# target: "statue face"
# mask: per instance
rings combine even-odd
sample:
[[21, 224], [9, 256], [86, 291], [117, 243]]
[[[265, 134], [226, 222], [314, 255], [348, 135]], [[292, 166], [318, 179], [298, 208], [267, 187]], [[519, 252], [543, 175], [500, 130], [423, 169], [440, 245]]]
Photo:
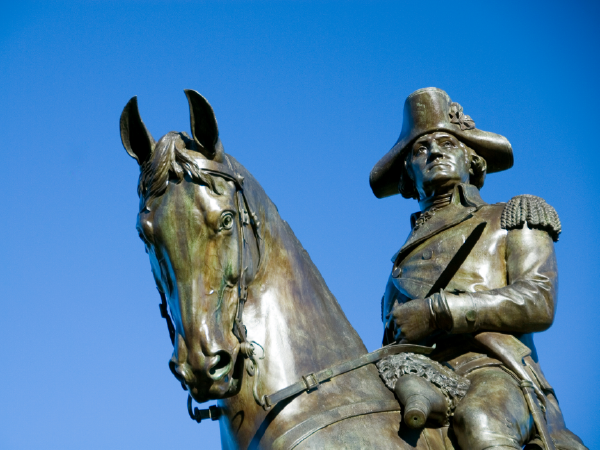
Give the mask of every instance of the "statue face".
[[470, 177], [470, 164], [466, 150], [454, 136], [446, 132], [436, 132], [419, 137], [412, 146], [411, 153], [406, 160], [406, 168], [418, 191], [420, 199], [424, 199], [436, 194], [448, 192], [458, 184], [468, 182]]

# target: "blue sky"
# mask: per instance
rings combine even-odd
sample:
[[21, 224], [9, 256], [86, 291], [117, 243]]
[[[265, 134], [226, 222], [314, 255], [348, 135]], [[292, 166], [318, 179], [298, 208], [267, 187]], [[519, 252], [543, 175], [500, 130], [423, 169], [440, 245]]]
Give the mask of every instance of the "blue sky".
[[190, 130], [184, 87], [200, 91], [214, 106], [225, 148], [254, 174], [292, 227], [371, 351], [380, 345], [379, 303], [391, 265], [389, 259], [404, 241], [417, 203], [397, 197], [377, 201], [367, 184], [370, 168], [395, 142], [400, 131], [404, 98], [416, 89], [429, 86], [444, 88], [482, 128], [508, 136], [516, 153], [514, 169], [489, 176], [481, 194], [491, 204], [525, 193], [541, 196], [557, 209], [565, 230], [556, 246], [560, 273], [558, 312], [553, 328], [535, 337], [543, 369], [557, 392], [568, 425], [592, 448], [600, 446], [598, 369], [600, 333], [597, 294], [600, 214], [595, 206], [599, 194], [597, 122], [599, 53], [598, 6], [592, 2], [350, 2], [12, 2], [0, 17], [0, 124], [4, 181], [1, 221], [0, 284], [4, 301], [0, 321], [0, 447], [8, 449], [159, 449], [179, 447], [220, 448], [216, 424], [197, 425], [186, 416], [186, 395], [167, 369], [171, 347], [143, 246], [135, 232], [137, 165], [122, 149], [118, 131], [119, 114], [129, 98], [137, 94], [142, 117], [156, 139], [172, 130]]

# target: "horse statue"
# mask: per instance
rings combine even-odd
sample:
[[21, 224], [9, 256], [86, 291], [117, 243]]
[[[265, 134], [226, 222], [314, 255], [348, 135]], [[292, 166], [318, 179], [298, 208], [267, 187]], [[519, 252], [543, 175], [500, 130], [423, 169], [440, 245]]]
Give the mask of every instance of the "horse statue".
[[[394, 395], [382, 382], [374, 363], [382, 354], [372, 358], [302, 245], [254, 177], [231, 156], [224, 152], [212, 106], [197, 91], [185, 90], [190, 108], [192, 137], [184, 132], [170, 132], [156, 142], [141, 120], [135, 96], [128, 102], [121, 116], [120, 129], [124, 148], [140, 165], [138, 192], [141, 201], [136, 225], [149, 257], [154, 277], [163, 302], [160, 310], [168, 323], [174, 350], [168, 366], [189, 393], [188, 408], [193, 419], [218, 418], [223, 449], [315, 449], [334, 448], [357, 449], [456, 449], [447, 426], [412, 429], [401, 423], [401, 408]], [[192, 398], [199, 403], [217, 399], [219, 406], [203, 412], [191, 408]]]

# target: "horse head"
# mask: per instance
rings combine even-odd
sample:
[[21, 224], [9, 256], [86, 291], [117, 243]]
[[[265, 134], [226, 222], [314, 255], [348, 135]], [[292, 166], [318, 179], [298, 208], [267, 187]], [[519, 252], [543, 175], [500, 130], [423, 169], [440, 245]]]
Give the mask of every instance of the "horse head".
[[238, 393], [243, 373], [243, 353], [248, 351], [241, 316], [247, 286], [257, 271], [259, 259], [259, 246], [256, 220], [243, 190], [243, 179], [223, 150], [213, 109], [204, 97], [194, 91], [186, 90], [190, 111], [192, 138], [183, 132], [169, 132], [156, 143], [140, 117], [136, 97], [132, 98], [123, 110], [120, 123], [122, 141], [127, 153], [137, 161], [140, 167], [138, 190], [140, 205], [137, 221], [137, 230], [146, 248], [158, 289], [167, 301], [173, 326], [172, 335], [174, 351], [168, 364], [176, 378], [185, 385], [194, 399], [199, 402], [230, 397]]
[[[221, 411], [218, 415], [224, 448], [291, 448], [304, 439], [310, 439], [310, 448], [363, 448], [384, 443], [387, 448], [415, 448], [400, 437], [397, 428], [400, 419], [399, 406], [392, 392], [382, 383], [374, 366], [368, 364], [333, 377], [333, 367], [347, 367], [348, 361], [362, 361], [367, 350], [307, 253], [254, 177], [223, 150], [214, 113], [208, 102], [198, 92], [185, 90], [190, 105], [191, 137], [184, 132], [169, 132], [156, 143], [141, 119], [135, 97], [124, 107], [120, 124], [122, 141], [127, 153], [138, 162], [140, 169], [138, 188], [140, 203], [137, 219], [137, 229], [149, 256], [153, 275], [163, 302], [161, 311], [168, 320], [174, 351], [168, 365], [175, 376], [199, 403], [218, 398]], [[253, 354], [254, 339], [265, 347], [260, 365]], [[202, 414], [191, 410], [191, 401], [188, 397], [188, 410], [193, 419], [202, 420]], [[242, 314], [249, 327], [249, 338], [242, 322]], [[317, 374], [329, 377], [317, 384]], [[442, 441], [433, 448], [447, 448]], [[285, 397], [276, 399], [281, 392], [287, 392]]]

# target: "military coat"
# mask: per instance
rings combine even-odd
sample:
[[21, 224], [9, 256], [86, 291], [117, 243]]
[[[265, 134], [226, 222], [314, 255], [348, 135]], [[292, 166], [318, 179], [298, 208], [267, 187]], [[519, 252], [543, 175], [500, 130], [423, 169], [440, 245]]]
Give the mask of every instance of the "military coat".
[[[537, 362], [532, 333], [545, 330], [552, 325], [556, 306], [558, 277], [553, 240], [557, 238], [560, 227], [555, 211], [541, 199], [531, 196], [519, 196], [509, 202], [489, 205], [482, 200], [476, 187], [468, 184], [456, 185], [450, 204], [430, 214], [417, 213], [411, 217], [412, 230], [405, 243], [393, 258], [394, 264], [382, 302], [382, 318], [384, 322], [395, 301], [402, 303], [441, 292], [445, 298], [452, 325], [444, 332], [437, 331], [422, 343], [427, 345], [436, 344], [437, 348], [434, 357], [439, 360], [447, 360], [473, 350], [472, 340], [464, 339], [481, 331], [493, 331], [513, 335], [531, 350], [533, 360]], [[386, 330], [383, 343], [388, 343], [395, 330]]]

